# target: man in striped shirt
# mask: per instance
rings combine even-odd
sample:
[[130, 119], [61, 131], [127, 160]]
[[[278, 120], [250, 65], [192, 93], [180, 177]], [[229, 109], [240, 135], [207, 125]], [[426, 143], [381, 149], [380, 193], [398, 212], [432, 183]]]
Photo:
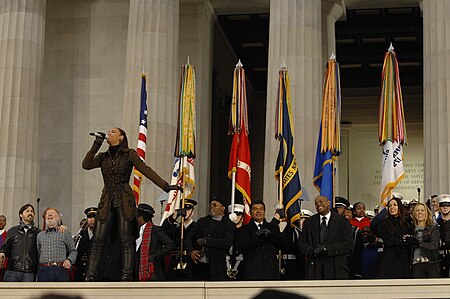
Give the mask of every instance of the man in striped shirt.
[[66, 230], [63, 232], [58, 231], [58, 226], [60, 222], [60, 213], [54, 208], [47, 208], [43, 215], [46, 225], [46, 229], [40, 232], [37, 237], [37, 244], [39, 256], [39, 262], [37, 276], [37, 281], [69, 281], [69, 268], [75, 263], [77, 254], [70, 231]]

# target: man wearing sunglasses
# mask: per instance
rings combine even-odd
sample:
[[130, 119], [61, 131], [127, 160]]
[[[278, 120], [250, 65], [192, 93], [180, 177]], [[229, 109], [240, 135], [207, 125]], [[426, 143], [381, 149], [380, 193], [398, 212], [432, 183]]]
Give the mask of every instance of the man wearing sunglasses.
[[224, 198], [216, 196], [210, 200], [209, 211], [209, 215], [199, 219], [197, 224], [189, 234], [186, 239], [186, 249], [194, 263], [193, 266], [193, 279], [203, 281], [219, 281], [228, 280], [226, 262], [226, 256], [234, 240], [235, 225], [225, 214], [225, 210], [228, 205], [228, 201]]

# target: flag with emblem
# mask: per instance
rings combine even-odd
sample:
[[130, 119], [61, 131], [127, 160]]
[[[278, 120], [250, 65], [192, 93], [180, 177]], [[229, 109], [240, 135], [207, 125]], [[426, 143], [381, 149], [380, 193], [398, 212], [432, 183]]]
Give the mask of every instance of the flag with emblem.
[[[139, 133], [136, 152], [137, 151], [139, 157], [145, 162], [146, 147], [147, 135], [147, 114], [148, 116], [147, 104], [146, 78], [142, 73], [141, 86], [141, 95], [140, 112]], [[140, 187], [142, 179], [142, 175], [135, 167], [133, 170], [134, 177], [133, 178], [133, 186], [132, 188], [135, 196], [136, 204], [139, 204], [140, 196]]]

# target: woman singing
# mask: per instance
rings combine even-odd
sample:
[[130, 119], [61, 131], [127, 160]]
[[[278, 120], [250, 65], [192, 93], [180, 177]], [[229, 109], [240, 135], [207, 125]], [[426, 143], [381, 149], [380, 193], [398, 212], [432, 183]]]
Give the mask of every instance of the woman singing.
[[[140, 159], [135, 150], [129, 148], [126, 134], [121, 128], [111, 128], [107, 135], [101, 132], [96, 133], [96, 138], [91, 148], [87, 153], [82, 163], [84, 169], [89, 170], [100, 167], [103, 177], [104, 185], [98, 207], [97, 220], [95, 231], [95, 236], [90, 255], [88, 267], [86, 274], [86, 281], [95, 281], [98, 277], [99, 262], [112, 227], [116, 225], [121, 243], [122, 251], [122, 281], [130, 281], [132, 277], [134, 261], [134, 238], [136, 207], [134, 195], [129, 183], [130, 176], [134, 165], [142, 174], [153, 182], [166, 192], [176, 189], [177, 185], [170, 185]], [[108, 151], [96, 154], [100, 148], [105, 137], [109, 146]]]

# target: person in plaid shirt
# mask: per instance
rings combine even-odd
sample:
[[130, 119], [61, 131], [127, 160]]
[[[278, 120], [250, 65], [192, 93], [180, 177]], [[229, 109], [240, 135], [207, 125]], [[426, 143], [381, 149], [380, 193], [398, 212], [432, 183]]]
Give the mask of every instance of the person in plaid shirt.
[[69, 271], [71, 265], [75, 263], [77, 254], [70, 231], [66, 229], [63, 233], [58, 230], [58, 226], [61, 218], [59, 212], [54, 208], [47, 208], [42, 216], [45, 218], [46, 229], [40, 232], [37, 237], [37, 247], [39, 256], [39, 260], [37, 276], [37, 281], [69, 281]]

